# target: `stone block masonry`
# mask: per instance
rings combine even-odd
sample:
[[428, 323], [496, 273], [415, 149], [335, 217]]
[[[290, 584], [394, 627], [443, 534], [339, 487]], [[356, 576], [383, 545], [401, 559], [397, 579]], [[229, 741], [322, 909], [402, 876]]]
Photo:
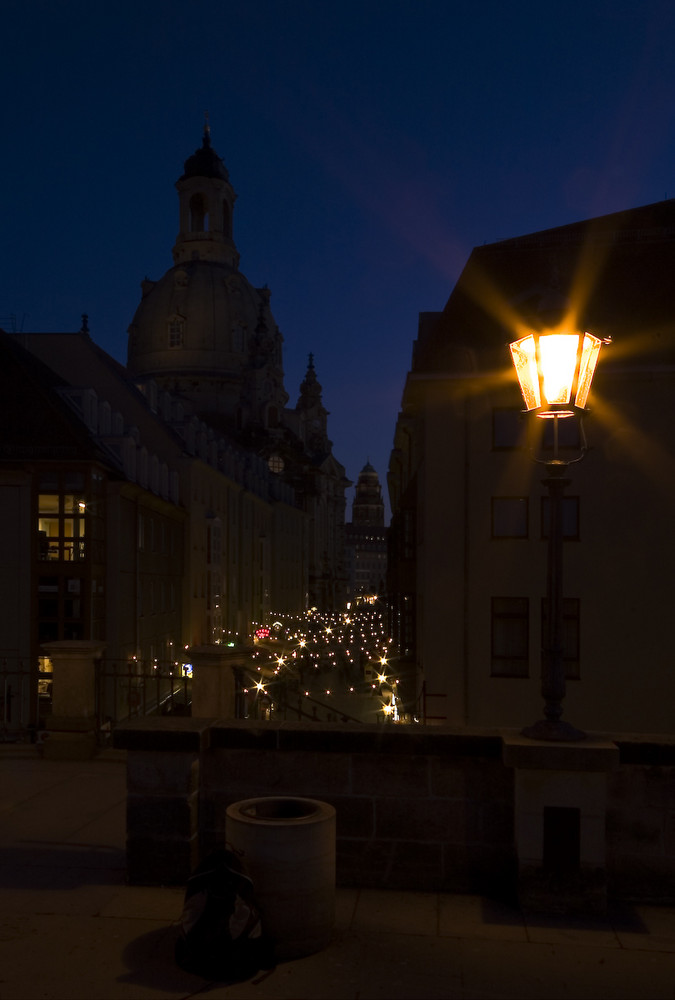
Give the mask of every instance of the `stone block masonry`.
[[340, 885], [452, 891], [484, 891], [506, 885], [513, 876], [513, 776], [501, 763], [501, 740], [492, 734], [468, 737], [464, 733], [408, 727], [356, 726], [317, 726], [313, 724], [256, 724], [229, 721], [212, 727], [209, 752], [202, 760], [201, 793], [201, 836], [204, 850], [223, 843], [227, 806], [239, 799], [255, 796], [288, 795], [319, 798], [335, 807], [337, 816], [337, 880]]
[[[183, 884], [199, 856], [225, 841], [226, 807], [236, 801], [264, 796], [295, 796], [319, 799], [335, 806], [337, 817], [337, 880], [339, 885], [458, 892], [515, 897], [518, 877], [514, 768], [503, 763], [504, 744], [515, 735], [511, 732], [425, 727], [270, 723], [242, 720], [154, 718], [116, 729], [114, 745], [128, 750], [127, 848], [129, 881], [139, 884]], [[675, 738], [607, 736], [619, 749], [619, 766], [607, 776], [606, 880], [608, 897], [675, 902]]]

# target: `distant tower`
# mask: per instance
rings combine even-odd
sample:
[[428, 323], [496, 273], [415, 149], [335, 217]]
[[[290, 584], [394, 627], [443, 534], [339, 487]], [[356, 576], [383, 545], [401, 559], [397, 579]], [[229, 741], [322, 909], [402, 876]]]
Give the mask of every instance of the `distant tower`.
[[355, 496], [352, 509], [352, 524], [357, 525], [366, 525], [384, 527], [384, 504], [378, 474], [368, 461], [360, 472], [355, 490]]
[[351, 600], [383, 595], [386, 577], [387, 557], [387, 530], [384, 525], [384, 505], [378, 474], [368, 461], [359, 474], [352, 509], [352, 522], [345, 526], [346, 558], [350, 583], [349, 596]]

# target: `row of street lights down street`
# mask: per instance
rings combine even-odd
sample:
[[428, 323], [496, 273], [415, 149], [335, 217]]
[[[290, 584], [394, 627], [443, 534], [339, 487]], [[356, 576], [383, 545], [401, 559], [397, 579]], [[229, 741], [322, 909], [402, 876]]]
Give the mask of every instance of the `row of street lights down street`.
[[252, 713], [265, 718], [282, 717], [314, 718], [322, 721], [401, 722], [396, 659], [392, 654], [393, 640], [387, 636], [385, 613], [381, 601], [362, 601], [352, 603], [344, 612], [321, 613], [314, 607], [301, 616], [280, 615], [272, 620], [270, 625], [260, 626], [255, 630], [255, 651], [246, 673], [244, 693], [252, 700]]

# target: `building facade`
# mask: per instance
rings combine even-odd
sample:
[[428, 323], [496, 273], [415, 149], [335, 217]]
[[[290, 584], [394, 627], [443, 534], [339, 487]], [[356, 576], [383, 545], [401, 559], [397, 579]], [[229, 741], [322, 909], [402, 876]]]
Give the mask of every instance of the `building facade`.
[[[174, 265], [157, 281], [142, 282], [142, 298], [129, 329], [127, 367], [139, 388], [151, 383], [189, 403], [192, 413], [209, 427], [211, 433], [263, 459], [279, 482], [291, 486], [306, 517], [306, 602], [325, 611], [342, 604], [346, 595], [346, 573], [344, 563], [345, 469], [332, 454], [332, 443], [328, 438], [326, 410], [311, 354], [296, 406], [291, 408], [283, 377], [283, 338], [271, 311], [269, 288], [255, 288], [241, 272], [233, 232], [235, 195], [226, 167], [211, 145], [209, 126], [205, 126], [202, 146], [185, 162], [184, 171], [177, 182], [179, 229], [173, 252]], [[267, 534], [260, 558], [272, 559]]]
[[416, 715], [429, 723], [520, 727], [541, 718], [540, 653], [546, 608], [547, 504], [541, 461], [552, 454], [546, 421], [527, 420], [507, 345], [528, 329], [564, 325], [613, 339], [602, 352], [583, 427], [574, 419], [562, 422], [561, 454], [569, 460], [586, 457], [570, 467], [564, 511], [564, 620], [567, 687], [564, 716], [577, 726], [598, 731], [675, 731], [671, 707], [675, 690], [670, 614], [673, 596], [671, 565], [675, 552], [673, 431], [675, 418], [675, 293], [670, 276], [675, 265], [675, 204], [672, 200], [474, 249], [442, 314], [422, 314], [399, 414], [388, 475], [392, 512], [389, 588], [393, 621], [401, 657], [410, 665], [411, 699]]
[[255, 289], [240, 272], [232, 234], [233, 189], [206, 130], [202, 148], [189, 158], [178, 184], [180, 226], [172, 268], [157, 282], [144, 281], [142, 299], [129, 331], [128, 366], [123, 367], [93, 342], [85, 317], [78, 333], [0, 333], [1, 380], [0, 506], [2, 517], [0, 661], [3, 671], [0, 723], [15, 727], [40, 721], [38, 669], [44, 643], [65, 640], [99, 640], [110, 662], [145, 665], [180, 663], [192, 647], [247, 639], [254, 623], [263, 623], [271, 612], [297, 614], [314, 605], [326, 611], [342, 605], [346, 596], [344, 549], [345, 474], [327, 435], [327, 416], [311, 356], [296, 407], [288, 407], [282, 368], [282, 338], [270, 311], [268, 289]]

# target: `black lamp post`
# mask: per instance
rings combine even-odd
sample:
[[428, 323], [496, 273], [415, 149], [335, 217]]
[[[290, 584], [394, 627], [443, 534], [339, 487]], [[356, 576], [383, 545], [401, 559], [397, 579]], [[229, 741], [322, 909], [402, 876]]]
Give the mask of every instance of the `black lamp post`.
[[601, 346], [606, 342], [588, 333], [572, 333], [559, 330], [529, 334], [511, 344], [510, 348], [527, 411], [553, 421], [553, 457], [545, 461], [546, 475], [542, 482], [548, 489], [549, 518], [546, 625], [542, 648], [542, 696], [544, 700], [544, 718], [523, 730], [523, 735], [533, 739], [568, 742], [583, 739], [586, 733], [562, 720], [562, 704], [566, 691], [563, 652], [563, 498], [565, 489], [570, 481], [566, 474], [571, 462], [560, 458], [558, 451], [558, 422], [584, 412]]

